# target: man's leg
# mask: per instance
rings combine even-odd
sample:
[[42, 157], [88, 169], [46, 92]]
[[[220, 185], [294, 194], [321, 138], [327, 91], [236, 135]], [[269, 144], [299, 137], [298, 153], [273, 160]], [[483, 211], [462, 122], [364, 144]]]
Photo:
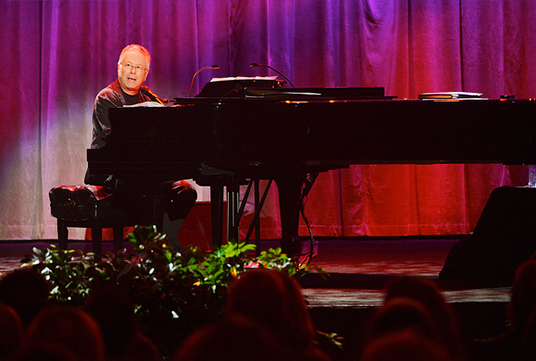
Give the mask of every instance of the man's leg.
[[195, 188], [185, 181], [180, 180], [173, 182], [165, 182], [159, 189], [164, 196], [163, 213], [163, 226], [162, 231], [168, 238], [171, 242], [174, 251], [182, 251], [177, 235], [188, 214], [195, 203], [197, 198], [197, 194]]
[[178, 219], [174, 221], [171, 221], [168, 214], [165, 212], [163, 219], [163, 226], [162, 233], [165, 234], [170, 241], [171, 245], [173, 251], [178, 252], [182, 251], [182, 248], [178, 240], [177, 236], [179, 231], [183, 224], [185, 219]]

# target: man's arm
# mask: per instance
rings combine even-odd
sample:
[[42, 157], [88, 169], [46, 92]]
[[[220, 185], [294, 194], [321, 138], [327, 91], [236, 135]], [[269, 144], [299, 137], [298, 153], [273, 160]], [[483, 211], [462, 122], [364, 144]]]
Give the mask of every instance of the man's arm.
[[101, 148], [106, 145], [106, 139], [111, 133], [111, 124], [109, 119], [108, 110], [111, 108], [118, 108], [123, 106], [122, 102], [113, 94], [107, 94], [102, 92], [96, 97], [93, 114], [93, 140], [90, 148]]

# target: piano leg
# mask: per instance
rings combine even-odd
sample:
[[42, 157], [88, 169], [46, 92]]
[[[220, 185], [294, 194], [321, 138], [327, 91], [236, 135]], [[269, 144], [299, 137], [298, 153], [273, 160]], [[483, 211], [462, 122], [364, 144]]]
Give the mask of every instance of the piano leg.
[[303, 183], [303, 177], [299, 174], [292, 173], [288, 175], [282, 175], [275, 179], [278, 187], [279, 195], [282, 235], [281, 244], [282, 252], [291, 255], [296, 255], [300, 253], [299, 228], [299, 218], [301, 206], [301, 190]]
[[219, 182], [210, 185], [211, 201], [211, 212], [212, 234], [212, 247], [214, 248], [222, 246], [223, 240], [223, 192], [224, 184]]
[[[223, 243], [223, 227], [224, 223], [223, 218], [223, 201], [224, 187], [227, 189], [227, 241], [239, 242], [239, 222], [240, 218], [239, 209], [239, 191], [240, 183], [237, 177], [228, 176], [217, 179], [211, 179], [207, 182], [210, 186], [211, 198], [211, 208], [212, 244], [213, 248], [220, 247]], [[204, 184], [199, 181], [198, 184]]]
[[[299, 218], [301, 206], [301, 191], [303, 184], [303, 174], [294, 172], [283, 173], [274, 179], [277, 183], [279, 194], [280, 212], [282, 232], [282, 236], [280, 244], [283, 253], [290, 255], [296, 255], [300, 253], [299, 228]], [[240, 182], [236, 179], [228, 179], [221, 182], [210, 182], [211, 196], [212, 238], [213, 247], [218, 247], [222, 245], [223, 237], [223, 191], [224, 185], [227, 189], [227, 240], [238, 240], [239, 233], [238, 222], [239, 188]]]
[[240, 198], [239, 187], [240, 185], [238, 181], [235, 177], [231, 177], [227, 186], [227, 228], [227, 241], [232, 242], [239, 243], [239, 223], [240, 219], [239, 208], [239, 196]]

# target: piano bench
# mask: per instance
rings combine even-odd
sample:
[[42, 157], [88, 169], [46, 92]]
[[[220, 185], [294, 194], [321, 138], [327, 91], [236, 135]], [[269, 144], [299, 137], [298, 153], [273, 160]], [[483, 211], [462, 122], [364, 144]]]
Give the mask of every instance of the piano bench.
[[88, 185], [63, 185], [50, 189], [49, 196], [52, 216], [57, 218], [57, 227], [59, 248], [65, 250], [68, 246], [68, 227], [87, 228], [91, 229], [93, 252], [96, 254], [102, 254], [102, 228], [113, 228], [114, 249], [117, 251], [123, 249], [123, 228], [140, 224], [139, 220], [127, 215], [122, 211], [114, 207], [108, 199], [111, 195], [105, 187]]

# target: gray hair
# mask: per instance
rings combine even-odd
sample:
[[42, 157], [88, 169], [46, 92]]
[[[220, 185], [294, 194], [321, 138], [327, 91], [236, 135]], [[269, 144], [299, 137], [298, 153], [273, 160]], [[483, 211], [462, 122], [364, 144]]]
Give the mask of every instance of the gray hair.
[[147, 71], [149, 71], [151, 58], [149, 51], [144, 47], [138, 44], [133, 44], [126, 46], [121, 52], [118, 64], [122, 64], [124, 57], [125, 54], [130, 51], [135, 50], [133, 51], [138, 51], [144, 55], [146, 59], [147, 63]]

